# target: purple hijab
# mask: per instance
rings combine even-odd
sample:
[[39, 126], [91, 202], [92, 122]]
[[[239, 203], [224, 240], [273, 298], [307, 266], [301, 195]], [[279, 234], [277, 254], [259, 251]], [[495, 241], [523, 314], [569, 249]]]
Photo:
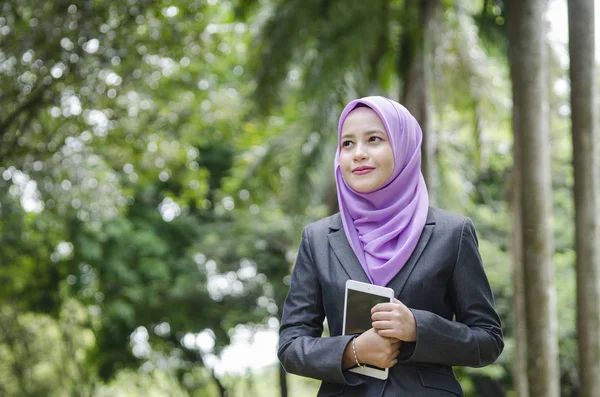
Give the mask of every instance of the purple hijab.
[[[381, 96], [371, 96], [351, 101], [344, 109], [339, 119], [338, 132], [338, 146], [335, 159], [335, 173], [339, 206], [346, 237], [369, 279], [373, 284], [386, 286], [402, 268], [408, 260], [416, 246], [425, 225], [429, 206], [429, 198], [421, 168], [421, 154], [422, 132], [418, 123], [405, 107], [396, 102]], [[375, 191], [366, 193], [357, 192], [346, 184], [342, 175], [339, 161], [342, 127], [347, 115], [359, 104], [363, 104], [375, 111], [384, 124], [394, 155], [394, 169], [391, 177], [382, 187]]]

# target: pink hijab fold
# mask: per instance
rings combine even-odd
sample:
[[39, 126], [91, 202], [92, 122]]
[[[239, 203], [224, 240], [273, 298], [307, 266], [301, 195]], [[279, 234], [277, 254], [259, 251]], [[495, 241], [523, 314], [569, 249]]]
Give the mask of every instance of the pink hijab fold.
[[[371, 96], [351, 101], [344, 109], [339, 119], [338, 132], [338, 147], [334, 163], [339, 207], [346, 236], [363, 269], [372, 283], [377, 285], [386, 286], [402, 268], [406, 264], [417, 244], [426, 222], [429, 205], [429, 197], [421, 169], [421, 154], [422, 132], [418, 123], [405, 107], [396, 102], [382, 96]], [[375, 191], [367, 193], [359, 193], [348, 186], [342, 176], [339, 160], [342, 127], [347, 115], [359, 104], [363, 104], [375, 111], [382, 121], [388, 135], [394, 156], [394, 169], [391, 177], [382, 187]]]

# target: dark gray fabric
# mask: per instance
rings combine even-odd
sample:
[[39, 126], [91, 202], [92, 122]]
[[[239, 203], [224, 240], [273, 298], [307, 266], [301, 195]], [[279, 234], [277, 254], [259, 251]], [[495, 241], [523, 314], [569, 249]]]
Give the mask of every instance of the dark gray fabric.
[[[287, 372], [324, 381], [317, 396], [423, 396], [462, 396], [463, 392], [452, 371], [452, 366], [483, 366], [494, 362], [504, 347], [500, 320], [496, 312], [493, 296], [479, 253], [475, 229], [470, 219], [440, 209], [430, 208], [426, 224], [417, 246], [408, 262], [387, 286], [395, 290], [395, 296], [413, 311], [417, 326], [417, 342], [403, 342], [398, 364], [391, 368], [388, 380], [384, 381], [341, 370], [343, 352], [351, 336], [341, 336], [343, 316], [345, 284], [348, 279], [369, 282], [363, 270], [346, 239], [339, 214], [315, 222], [304, 229], [296, 263], [293, 270], [291, 287], [285, 302], [281, 324], [278, 357]], [[330, 337], [321, 337], [325, 317], [330, 331]]]

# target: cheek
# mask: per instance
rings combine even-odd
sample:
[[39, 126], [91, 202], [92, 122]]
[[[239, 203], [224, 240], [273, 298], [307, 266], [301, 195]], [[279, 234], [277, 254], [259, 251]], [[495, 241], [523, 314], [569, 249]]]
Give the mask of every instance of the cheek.
[[394, 160], [393, 153], [390, 148], [388, 148], [385, 153], [383, 159], [384, 165], [383, 163], [387, 176], [389, 177], [393, 174], [394, 166]]
[[389, 170], [390, 174], [392, 174], [394, 169], [395, 163], [392, 155], [389, 161]]
[[351, 162], [351, 156], [346, 152], [341, 150], [339, 158], [340, 166], [340, 167], [342, 171], [346, 171], [348, 169], [349, 165]]

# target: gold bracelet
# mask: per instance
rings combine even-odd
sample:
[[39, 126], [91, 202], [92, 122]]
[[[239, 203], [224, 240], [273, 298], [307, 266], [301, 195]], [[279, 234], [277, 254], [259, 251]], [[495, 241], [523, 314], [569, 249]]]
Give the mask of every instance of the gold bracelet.
[[363, 364], [362, 366], [358, 360], [355, 347], [355, 343], [356, 337], [352, 339], [352, 349], [355, 360], [358, 367], [364, 367]]

